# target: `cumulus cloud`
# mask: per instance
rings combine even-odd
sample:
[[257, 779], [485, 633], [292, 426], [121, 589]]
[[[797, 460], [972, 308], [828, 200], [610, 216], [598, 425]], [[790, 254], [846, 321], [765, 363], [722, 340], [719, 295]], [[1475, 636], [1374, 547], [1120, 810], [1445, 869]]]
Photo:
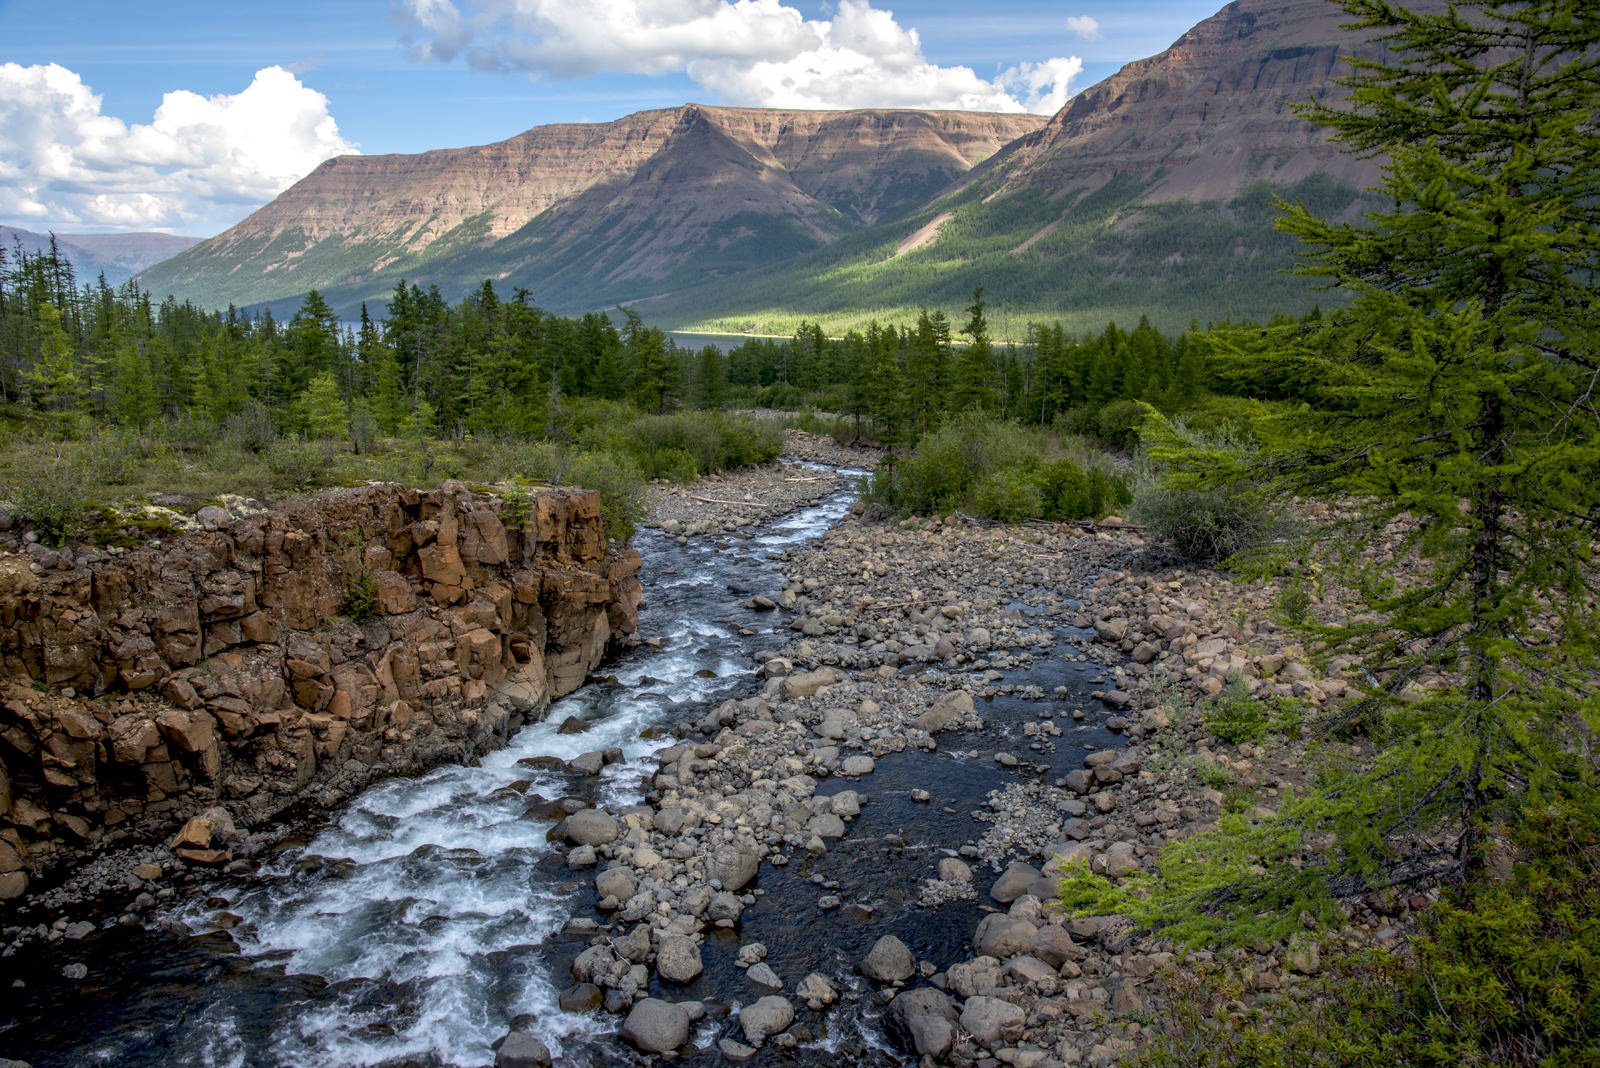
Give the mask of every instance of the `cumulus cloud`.
[[1066, 97], [1066, 84], [1082, 67], [1076, 57], [1021, 64], [990, 81], [964, 66], [940, 66], [925, 59], [917, 30], [900, 26], [891, 11], [873, 8], [870, 0], [842, 0], [830, 19], [812, 20], [778, 0], [596, 0], [578, 5], [566, 0], [458, 0], [406, 0], [407, 41], [415, 59], [442, 62], [461, 60], [476, 69], [525, 72], [539, 78], [562, 79], [605, 73], [660, 74], [681, 71], [724, 103], [796, 108], [909, 107], [1003, 111], [1054, 111]]
[[74, 72], [57, 64], [26, 66], [0, 63], [0, 217], [26, 228], [30, 222], [61, 228], [166, 229], [205, 234], [222, 228], [276, 195], [330, 156], [359, 151], [340, 135], [325, 98], [282, 67], [264, 67], [241, 93], [206, 96], [183, 90], [167, 92], [149, 124], [131, 124], [102, 112], [102, 99]]
[[1084, 40], [1092, 41], [1101, 39], [1102, 35], [1099, 23], [1094, 17], [1085, 15], [1069, 16], [1066, 22], [1066, 28]]

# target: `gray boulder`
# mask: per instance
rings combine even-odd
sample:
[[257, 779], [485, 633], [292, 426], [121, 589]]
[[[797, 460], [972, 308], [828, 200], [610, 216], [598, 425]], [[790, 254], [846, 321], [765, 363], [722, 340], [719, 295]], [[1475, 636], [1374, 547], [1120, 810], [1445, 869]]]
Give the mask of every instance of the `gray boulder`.
[[1027, 951], [1037, 930], [1035, 925], [1025, 920], [1003, 914], [992, 914], [981, 920], [974, 937], [974, 950], [977, 955], [985, 955], [1005, 960]]
[[569, 840], [579, 845], [595, 846], [608, 844], [616, 840], [619, 834], [618, 823], [611, 815], [597, 809], [585, 809], [568, 816], [566, 822], [566, 835]]
[[979, 1044], [992, 1048], [1015, 1040], [1020, 1037], [1026, 1018], [1024, 1011], [1017, 1006], [997, 998], [979, 995], [967, 999], [960, 1015], [960, 1024]]
[[691, 937], [680, 935], [667, 935], [662, 938], [657, 951], [656, 970], [663, 980], [679, 984], [688, 983], [701, 974], [703, 967], [699, 946]]
[[1019, 862], [1013, 862], [991, 888], [989, 897], [1002, 904], [1009, 904], [1027, 893], [1032, 884], [1042, 877], [1040, 871], [1031, 865]]
[[595, 880], [596, 891], [602, 897], [611, 896], [620, 901], [625, 901], [634, 896], [637, 891], [637, 885], [631, 873], [626, 868], [609, 868], [599, 873]]
[[938, 698], [930, 708], [914, 720], [914, 725], [928, 734], [933, 734], [958, 725], [968, 716], [974, 712], [974, 704], [971, 694], [963, 690], [949, 692]]
[[952, 1000], [941, 991], [931, 987], [922, 987], [903, 993], [895, 998], [884, 1015], [884, 1027], [890, 1038], [903, 1049], [917, 1055], [938, 1059], [944, 1057], [954, 1044], [958, 1015]]
[[636, 1003], [632, 1008], [620, 1031], [621, 1037], [640, 1052], [655, 1054], [667, 1053], [677, 1049], [687, 1041], [690, 1029], [689, 1013], [680, 1006], [653, 998], [646, 998]]
[[736, 891], [744, 887], [754, 879], [759, 868], [760, 855], [753, 843], [735, 842], [723, 846], [706, 857], [706, 872], [708, 879], [719, 881], [724, 891]]
[[885, 935], [876, 942], [861, 963], [859, 969], [863, 975], [876, 981], [885, 983], [902, 982], [910, 978], [915, 972], [915, 959], [909, 948], [899, 939], [892, 935]]
[[739, 1021], [746, 1041], [754, 1046], [759, 1046], [770, 1036], [781, 1032], [791, 1025], [795, 1015], [793, 1007], [786, 998], [776, 995], [768, 995], [739, 1011]]
[[499, 1043], [494, 1064], [495, 1068], [551, 1068], [552, 1060], [550, 1052], [543, 1042], [526, 1032], [512, 1030]]

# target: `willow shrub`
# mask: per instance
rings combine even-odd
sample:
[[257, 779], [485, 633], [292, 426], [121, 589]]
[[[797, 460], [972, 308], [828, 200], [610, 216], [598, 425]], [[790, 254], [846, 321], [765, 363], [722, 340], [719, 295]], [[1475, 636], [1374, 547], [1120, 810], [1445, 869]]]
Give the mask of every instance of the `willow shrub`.
[[1035, 519], [1062, 520], [1100, 517], [1118, 509], [1130, 499], [1125, 481], [1096, 458], [1085, 463], [1060, 453], [1055, 437], [980, 413], [967, 413], [924, 435], [909, 455], [881, 463], [869, 486], [869, 499], [894, 509], [925, 514], [957, 511], [1003, 521]]

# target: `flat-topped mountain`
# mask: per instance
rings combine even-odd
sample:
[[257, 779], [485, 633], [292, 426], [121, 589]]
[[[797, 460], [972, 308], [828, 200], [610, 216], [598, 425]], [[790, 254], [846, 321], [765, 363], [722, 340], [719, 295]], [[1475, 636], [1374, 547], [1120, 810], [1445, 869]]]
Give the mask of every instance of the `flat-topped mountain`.
[[645, 314], [699, 327], [762, 332], [785, 329], [794, 309], [836, 327], [859, 322], [873, 309], [942, 308], [956, 316], [980, 284], [1002, 319], [1059, 319], [1080, 329], [1147, 315], [1164, 326], [1303, 311], [1328, 297], [1291, 272], [1299, 248], [1272, 227], [1275, 197], [1307, 201], [1322, 213], [1356, 215], [1379, 174], [1377, 163], [1342, 153], [1323, 131], [1295, 114], [1291, 103], [1338, 97], [1349, 56], [1378, 57], [1382, 47], [1341, 27], [1347, 17], [1327, 0], [1236, 0], [1186, 33], [1162, 54], [1135, 62], [1073, 98], [1043, 126], [1019, 138], [919, 211], [863, 232], [722, 290], [710, 285], [642, 307]]
[[1339, 91], [1333, 80], [1350, 72], [1344, 58], [1354, 52], [1369, 56], [1376, 51], [1340, 26], [1349, 18], [1326, 0], [1238, 0], [1190, 30], [1160, 55], [1135, 62], [1070, 100], [1044, 127], [1021, 138], [994, 158], [982, 183], [992, 193], [1043, 185], [1055, 194], [1101, 185], [1113, 174], [1136, 176], [1149, 184], [1142, 197], [1147, 202], [1229, 199], [1255, 180], [1290, 185], [1316, 175], [1345, 185], [1370, 186], [1379, 175], [1376, 164], [1338, 151], [1320, 130], [1295, 114], [1289, 105]]
[[569, 314], [631, 301], [656, 323], [735, 331], [789, 332], [802, 315], [838, 328], [938, 307], [959, 321], [974, 286], [983, 285], [1002, 322], [1054, 318], [1079, 328], [1148, 315], [1165, 326], [1308, 310], [1322, 295], [1291, 271], [1298, 248], [1272, 227], [1276, 197], [1307, 201], [1322, 214], [1355, 216], [1378, 165], [1343, 153], [1290, 105], [1338, 96], [1348, 55], [1378, 56], [1382, 47], [1342, 27], [1343, 12], [1325, 0], [1235, 0], [1156, 56], [1137, 61], [1073, 98], [1053, 117], [925, 111], [791, 111], [698, 106], [644, 112], [604, 124], [542, 126], [495, 145], [400, 156], [335, 158], [233, 229], [141, 275], [146, 288], [212, 305], [272, 303], [289, 310], [314, 286], [345, 316], [363, 299], [381, 304], [402, 276], [457, 298], [489, 277], [505, 293], [524, 287], [538, 304]]
[[689, 106], [634, 114], [610, 123], [545, 125], [493, 145], [406, 155], [339, 157], [328, 162], [238, 225], [140, 277], [148, 290], [176, 293], [210, 306], [292, 300], [317, 287], [339, 308], [386, 295], [401, 276], [456, 294], [488, 276], [508, 287], [524, 286], [555, 308], [593, 307], [701, 281], [705, 274], [772, 262], [916, 209], [1012, 140], [1045, 124], [1041, 116], [898, 110], [806, 111]]

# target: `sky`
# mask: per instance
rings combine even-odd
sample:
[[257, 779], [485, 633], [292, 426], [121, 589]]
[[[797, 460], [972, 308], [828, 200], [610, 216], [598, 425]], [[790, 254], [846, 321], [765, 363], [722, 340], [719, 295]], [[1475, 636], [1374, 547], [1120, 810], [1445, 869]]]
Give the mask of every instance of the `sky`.
[[609, 121], [634, 112], [688, 103], [805, 108], [910, 107], [1054, 113], [1067, 98], [1139, 58], [1160, 52], [1223, 0], [272, 0], [161, 0], [0, 0], [0, 224], [59, 234], [148, 230], [210, 237], [243, 218], [333, 155], [413, 152], [494, 142], [546, 123]]

